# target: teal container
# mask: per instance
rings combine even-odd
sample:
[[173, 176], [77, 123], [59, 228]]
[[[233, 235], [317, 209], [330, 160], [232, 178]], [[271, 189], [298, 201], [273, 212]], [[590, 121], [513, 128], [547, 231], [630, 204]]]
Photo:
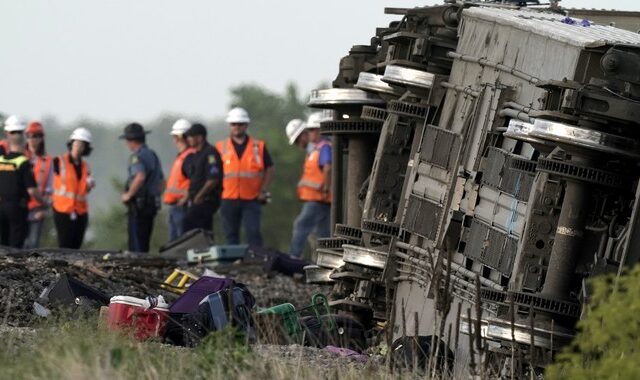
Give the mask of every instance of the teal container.
[[243, 258], [248, 248], [248, 245], [216, 245], [203, 250], [191, 249], [187, 251], [187, 261], [190, 263], [204, 263], [213, 264], [231, 262]]

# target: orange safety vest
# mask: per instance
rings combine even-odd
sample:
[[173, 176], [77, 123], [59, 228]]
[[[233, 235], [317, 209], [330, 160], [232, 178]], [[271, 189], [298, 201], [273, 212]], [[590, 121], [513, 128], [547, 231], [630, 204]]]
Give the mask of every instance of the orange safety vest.
[[237, 155], [231, 138], [216, 142], [216, 148], [221, 155], [224, 173], [222, 199], [231, 200], [254, 200], [259, 196], [262, 185], [265, 167], [263, 162], [264, 152], [264, 142], [260, 140], [256, 140], [249, 136], [247, 142], [247, 146], [240, 159]]
[[311, 201], [331, 203], [332, 197], [330, 193], [325, 194], [322, 191], [323, 184], [325, 179], [325, 175], [319, 165], [320, 150], [326, 145], [331, 145], [330, 141], [322, 140], [314, 147], [313, 151], [306, 156], [302, 176], [298, 184], [297, 191], [299, 199], [303, 201]]
[[187, 196], [190, 183], [190, 180], [183, 174], [182, 169], [186, 157], [196, 151], [192, 148], [187, 148], [179, 154], [174, 161], [171, 168], [170, 174], [167, 181], [166, 188], [163, 199], [164, 203], [170, 205], [177, 203], [181, 199]]
[[58, 174], [54, 174], [54, 181], [53, 185], [54, 189], [52, 198], [54, 210], [61, 213], [70, 214], [74, 212], [79, 215], [87, 214], [88, 210], [87, 196], [89, 171], [88, 166], [85, 161], [82, 161], [81, 172], [81, 178], [78, 179], [70, 157], [69, 152], [59, 157], [59, 169]]
[[[33, 165], [33, 172], [37, 187], [42, 195], [46, 194], [45, 193], [51, 170], [52, 161], [52, 157], [48, 155], [42, 156], [35, 156], [35, 162]], [[43, 205], [31, 196], [28, 203], [28, 209], [31, 210], [38, 208]]]

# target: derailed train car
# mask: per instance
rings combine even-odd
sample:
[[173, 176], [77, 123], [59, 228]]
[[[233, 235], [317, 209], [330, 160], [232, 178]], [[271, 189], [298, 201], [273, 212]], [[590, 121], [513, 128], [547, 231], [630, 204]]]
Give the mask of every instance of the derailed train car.
[[333, 206], [334, 237], [319, 241], [317, 264], [306, 268], [309, 281], [335, 283], [333, 307], [371, 327], [384, 329], [393, 349], [401, 351], [417, 343], [429, 353], [427, 367], [455, 360], [457, 370], [523, 375], [527, 371], [540, 369], [552, 360], [552, 354], [570, 341], [590, 291], [585, 280], [602, 272], [619, 272], [623, 266], [636, 263], [640, 254], [638, 223], [638, 175], [640, 107], [640, 34], [569, 17], [556, 10], [499, 4], [463, 2], [411, 9], [386, 9], [402, 19], [376, 31], [370, 45], [356, 45], [340, 63], [340, 70], [332, 88], [313, 91], [309, 106], [333, 110], [333, 120], [322, 123], [322, 133], [332, 136], [334, 148]]

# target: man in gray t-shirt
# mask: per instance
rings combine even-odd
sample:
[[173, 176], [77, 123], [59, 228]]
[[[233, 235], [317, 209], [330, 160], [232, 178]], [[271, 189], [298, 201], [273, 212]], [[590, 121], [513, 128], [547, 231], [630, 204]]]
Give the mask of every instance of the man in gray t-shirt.
[[121, 197], [122, 202], [128, 206], [128, 250], [134, 252], [148, 252], [150, 239], [153, 228], [153, 222], [160, 205], [160, 198], [163, 191], [164, 179], [160, 161], [154, 151], [148, 148], [146, 144], [146, 135], [150, 131], [145, 131], [139, 123], [131, 123], [125, 127], [124, 132], [119, 139], [124, 139], [131, 153], [127, 170], [127, 178], [125, 190]]

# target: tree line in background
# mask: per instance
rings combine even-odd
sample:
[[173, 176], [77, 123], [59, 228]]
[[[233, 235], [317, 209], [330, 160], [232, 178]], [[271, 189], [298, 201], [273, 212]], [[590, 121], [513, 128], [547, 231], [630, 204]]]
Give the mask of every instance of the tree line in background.
[[[294, 118], [304, 118], [309, 112], [295, 85], [290, 83], [282, 93], [273, 92], [255, 84], [244, 84], [231, 88], [232, 105], [243, 107], [249, 111], [252, 121], [248, 133], [264, 141], [275, 163], [276, 175], [271, 187], [272, 202], [263, 209], [262, 229], [266, 245], [284, 250], [288, 248], [293, 221], [301, 206], [296, 197], [296, 185], [301, 171], [304, 154], [301, 150], [289, 145], [284, 133], [285, 123]], [[123, 142], [117, 139], [125, 124], [113, 125], [94, 120], [80, 120], [70, 125], [60, 125], [54, 118], [45, 118], [43, 122], [46, 133], [46, 146], [49, 154], [58, 155], [66, 152], [66, 142], [72, 130], [79, 127], [89, 128], [93, 135], [93, 152], [87, 160], [98, 185], [90, 195], [89, 229], [84, 244], [85, 248], [108, 249], [126, 249], [126, 209], [120, 201], [120, 194], [123, 189], [129, 153]], [[162, 163], [166, 178], [176, 154], [169, 132], [173, 123], [181, 116], [193, 122], [202, 122], [208, 129], [208, 140], [211, 144], [228, 136], [228, 127], [221, 117], [211, 120], [191, 119], [188, 115], [166, 114], [142, 125], [153, 132], [147, 136], [147, 144], [156, 151]], [[152, 253], [168, 241], [167, 208], [163, 207], [155, 222], [151, 246]], [[50, 219], [43, 235], [43, 246], [56, 246], [55, 233]], [[220, 224], [220, 216], [216, 213], [214, 227], [216, 243], [224, 244]]]

